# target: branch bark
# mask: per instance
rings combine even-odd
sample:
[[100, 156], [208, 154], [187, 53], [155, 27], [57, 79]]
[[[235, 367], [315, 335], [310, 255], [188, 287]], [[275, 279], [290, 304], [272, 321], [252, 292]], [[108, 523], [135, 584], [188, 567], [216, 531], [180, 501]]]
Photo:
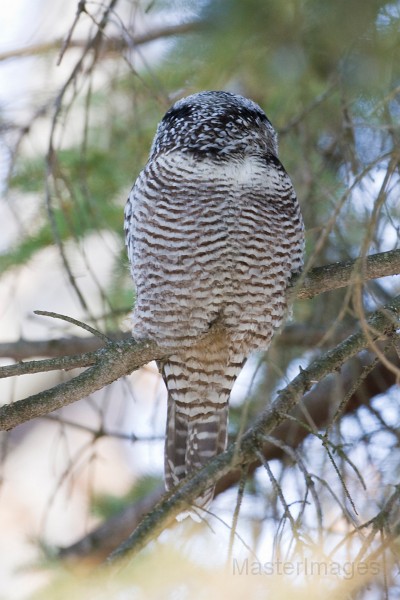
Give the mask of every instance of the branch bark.
[[[302, 280], [302, 276], [293, 280], [291, 285], [296, 291], [296, 297], [299, 299], [308, 299], [320, 294], [347, 286], [361, 276], [363, 281], [379, 278], [392, 275], [396, 275], [400, 273], [400, 250], [393, 250], [355, 259], [345, 262], [340, 262], [312, 269]], [[296, 290], [296, 285], [298, 278], [302, 283], [300, 289]]]
[[[145, 342], [139, 343], [133, 339], [109, 344], [92, 354], [90, 361], [96, 361], [96, 364], [74, 378], [68, 381], [14, 403], [5, 405], [0, 408], [0, 430], [8, 430], [26, 421], [46, 414], [78, 400], [106, 386], [152, 360], [162, 359], [166, 352], [152, 343]], [[27, 364], [33, 371], [25, 370], [26, 363], [19, 363], [14, 367], [20, 367], [22, 373], [35, 372], [48, 369], [48, 360], [44, 361], [33, 361]], [[8, 366], [0, 368], [0, 377], [2, 371], [11, 368]], [[74, 366], [84, 366], [76, 360]], [[44, 365], [46, 369], [39, 368]], [[71, 369], [71, 363], [67, 363]]]

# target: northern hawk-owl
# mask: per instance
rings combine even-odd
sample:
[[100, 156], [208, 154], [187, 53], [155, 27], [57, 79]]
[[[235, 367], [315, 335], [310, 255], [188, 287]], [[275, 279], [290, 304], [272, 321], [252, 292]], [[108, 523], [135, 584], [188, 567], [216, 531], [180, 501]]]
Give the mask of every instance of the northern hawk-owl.
[[[158, 126], [147, 163], [134, 184], [125, 209], [125, 229], [127, 249], [136, 291], [136, 302], [133, 318], [133, 336], [137, 339], [148, 339], [173, 352], [160, 368], [168, 390], [168, 408], [165, 450], [165, 478], [167, 490], [173, 487], [189, 473], [201, 467], [227, 447], [228, 399], [234, 382], [250, 352], [267, 349], [275, 330], [281, 325], [287, 311], [286, 289], [291, 276], [301, 270], [304, 240], [303, 221], [291, 181], [277, 157], [277, 134], [262, 109], [254, 102], [241, 96], [221, 91], [203, 91], [177, 101], [168, 111]], [[208, 489], [196, 503], [197, 507], [206, 507], [212, 499], [214, 489]]]

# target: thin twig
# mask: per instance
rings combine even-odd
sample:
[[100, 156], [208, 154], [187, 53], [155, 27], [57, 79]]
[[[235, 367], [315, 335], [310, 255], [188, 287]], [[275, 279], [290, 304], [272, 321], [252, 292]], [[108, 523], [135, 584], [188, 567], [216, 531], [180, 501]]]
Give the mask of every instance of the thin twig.
[[82, 13], [86, 13], [85, 0], [79, 0], [74, 20], [62, 45], [59, 56], [57, 60], [57, 66], [60, 65], [65, 52], [70, 45], [72, 36], [80, 17]]
[[53, 312], [38, 310], [34, 310], [34, 314], [42, 316], [47, 316], [51, 318], [58, 319], [68, 322], [77, 326], [87, 331], [100, 339], [107, 344], [111, 342], [112, 340], [104, 334], [100, 332], [96, 329], [87, 324], [68, 316]]

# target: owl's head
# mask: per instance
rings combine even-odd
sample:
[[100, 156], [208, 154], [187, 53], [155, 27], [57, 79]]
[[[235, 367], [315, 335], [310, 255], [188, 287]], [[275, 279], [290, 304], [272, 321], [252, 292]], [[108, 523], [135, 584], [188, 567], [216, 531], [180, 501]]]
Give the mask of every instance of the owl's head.
[[178, 151], [192, 153], [200, 157], [205, 156], [217, 159], [228, 159], [230, 155], [235, 154], [243, 155], [263, 153], [267, 152], [277, 155], [277, 134], [262, 109], [254, 102], [242, 96], [222, 91], [205, 91], [188, 96], [178, 101], [168, 110], [158, 127], [151, 151], [151, 157], [162, 152]]

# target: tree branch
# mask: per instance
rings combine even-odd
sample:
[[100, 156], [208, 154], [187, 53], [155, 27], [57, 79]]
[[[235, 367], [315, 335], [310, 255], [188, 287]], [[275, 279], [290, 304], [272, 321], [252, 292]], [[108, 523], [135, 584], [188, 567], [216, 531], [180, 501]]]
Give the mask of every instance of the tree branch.
[[[154, 344], [146, 342], [138, 343], [132, 339], [125, 341], [111, 343], [92, 354], [96, 364], [74, 378], [68, 381], [57, 385], [52, 388], [13, 403], [5, 405], [0, 408], [0, 430], [8, 430], [30, 419], [42, 416], [80, 399], [106, 386], [152, 360], [159, 359], [165, 357], [165, 352]], [[26, 363], [20, 363], [14, 367], [24, 367]], [[10, 367], [0, 367], [0, 375], [3, 368], [7, 369]], [[41, 363], [48, 361], [37, 361]], [[83, 366], [75, 364], [74, 366]]]
[[0, 367], [0, 379], [14, 376], [18, 376], [26, 374], [32, 374], [42, 372], [46, 372], [54, 370], [70, 370], [76, 368], [86, 367], [95, 364], [101, 355], [100, 351], [74, 355], [48, 359], [16, 363], [11, 365], [5, 365], [4, 367]]
[[[87, 366], [94, 363], [89, 362], [85, 364], [85, 358], [80, 356], [86, 354], [90, 355], [103, 346], [100, 340], [93, 336], [71, 336], [45, 340], [32, 340], [20, 339], [14, 342], [6, 342], [0, 343], [0, 357], [20, 361], [34, 357], [65, 358], [71, 358], [71, 366], [63, 366], [62, 361], [53, 363], [49, 362], [49, 369], [41, 368], [36, 371], [30, 370], [25, 372], [35, 372], [60, 369], [69, 369]], [[317, 327], [311, 328], [299, 323], [290, 323], [279, 334], [277, 344], [281, 347], [291, 347], [308, 348], [317, 346], [326, 336], [326, 329]], [[107, 332], [107, 337], [115, 342], [125, 340], [129, 340], [133, 337], [130, 332], [115, 331], [111, 333]], [[0, 378], [23, 374], [23, 369], [21, 363], [16, 369], [16, 365], [9, 365], [15, 370], [7, 372], [9, 366], [3, 367], [4, 371], [0, 371]], [[348, 328], [337, 331], [335, 335], [335, 342], [341, 341], [352, 332]], [[328, 339], [332, 345], [332, 338]], [[66, 355], [78, 355], [75, 357]]]
[[394, 275], [400, 274], [400, 250], [393, 250], [355, 259], [345, 262], [340, 262], [312, 269], [306, 276], [302, 282], [302, 275], [292, 279], [291, 287], [296, 288], [296, 283], [299, 279], [302, 285], [296, 292], [297, 299], [308, 299], [320, 294], [337, 289], [345, 287], [352, 283], [355, 279], [361, 275], [363, 281]]
[[[33, 340], [20, 339], [15, 342], [6, 342], [0, 343], [0, 357], [8, 358], [19, 361], [33, 357], [49, 357], [56, 358], [74, 354], [91, 353], [102, 347], [101, 341], [97, 338], [93, 336], [72, 336], [68, 337], [62, 337], [57, 339]], [[116, 332], [112, 333], [107, 333], [107, 337], [116, 342], [125, 339], [131, 339], [132, 335], [128, 332]], [[81, 367], [86, 365], [77, 365]]]
[[163, 498], [142, 521], [134, 532], [110, 557], [110, 561], [127, 556], [131, 558], [159, 535], [173, 520], [181, 512], [185, 510], [208, 488], [234, 468], [244, 464], [248, 464], [255, 460], [257, 453], [262, 448], [265, 436], [271, 434], [274, 429], [284, 421], [297, 403], [316, 381], [320, 381], [328, 374], [341, 368], [344, 363], [368, 345], [370, 339], [376, 340], [394, 332], [395, 324], [399, 324], [400, 312], [400, 295], [382, 309], [375, 312], [368, 321], [371, 330], [367, 337], [363, 332], [354, 333], [335, 348], [316, 360], [306, 369], [301, 371], [290, 383], [287, 387], [279, 392], [276, 400], [263, 412], [241, 440], [230, 446], [227, 451], [213, 459], [203, 468], [187, 478], [173, 491], [167, 494]]
[[[201, 22], [197, 21], [183, 23], [155, 28], [142, 34], [133, 35], [127, 39], [121, 36], [117, 37], [109, 37], [104, 41], [103, 48], [103, 53], [107, 54], [120, 52], [125, 49], [132, 48], [160, 39], [194, 32], [201, 26]], [[50, 41], [0, 53], [0, 62], [11, 59], [35, 56], [46, 54], [50, 52], [59, 51], [64, 39], [60, 38]], [[71, 39], [68, 43], [68, 48], [77, 48], [81, 49], [85, 48], [87, 44], [87, 40], [75, 40]]]

